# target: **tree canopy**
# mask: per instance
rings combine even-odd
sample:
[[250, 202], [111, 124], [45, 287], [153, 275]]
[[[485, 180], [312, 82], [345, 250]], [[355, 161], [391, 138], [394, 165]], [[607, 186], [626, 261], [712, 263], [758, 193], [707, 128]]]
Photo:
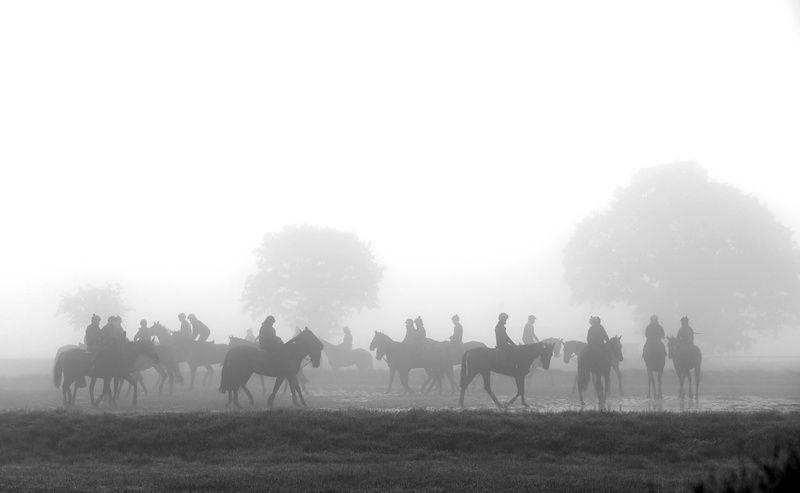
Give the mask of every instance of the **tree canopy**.
[[384, 270], [377, 263], [368, 244], [361, 241], [355, 233], [304, 225], [286, 227], [279, 232], [266, 235], [255, 253], [258, 271], [247, 279], [242, 299], [246, 309], [255, 318], [268, 312], [283, 317], [291, 324], [298, 326], [306, 325], [321, 334], [328, 333], [357, 311], [378, 306], [378, 287]]
[[55, 315], [65, 315], [73, 328], [78, 329], [82, 328], [89, 324], [92, 315], [97, 313], [103, 320], [112, 315], [121, 315], [131, 309], [125, 304], [120, 286], [111, 284], [100, 287], [87, 287], [79, 288], [75, 293], [63, 295]]
[[643, 327], [650, 314], [657, 314], [668, 333], [676, 331], [681, 316], [686, 315], [698, 334], [697, 345], [723, 350], [749, 347], [754, 335], [796, 326], [800, 320], [800, 257], [790, 230], [780, 224], [768, 209], [755, 198], [745, 195], [734, 187], [709, 180], [707, 173], [698, 163], [679, 162], [644, 169], [634, 176], [629, 187], [618, 190], [607, 210], [593, 215], [582, 222], [565, 248], [564, 261], [566, 277], [575, 301], [608, 304], [623, 302], [630, 304]]

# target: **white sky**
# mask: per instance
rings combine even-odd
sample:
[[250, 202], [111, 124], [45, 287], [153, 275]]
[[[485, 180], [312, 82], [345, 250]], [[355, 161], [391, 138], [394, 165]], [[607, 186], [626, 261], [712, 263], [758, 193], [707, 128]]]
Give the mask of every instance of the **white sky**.
[[[129, 330], [143, 317], [175, 325], [175, 313], [192, 311], [209, 324], [217, 341], [259, 325], [243, 315], [238, 301], [245, 278], [254, 268], [252, 253], [263, 234], [297, 222], [353, 230], [370, 243], [387, 272], [381, 288], [382, 308], [352, 319], [357, 345], [367, 345], [373, 328], [402, 336], [403, 319], [421, 314], [435, 337], [449, 336], [451, 313], [462, 313], [467, 338], [490, 340], [497, 309], [509, 310], [511, 332], [520, 331], [527, 313], [537, 313], [540, 336], [582, 337], [590, 310], [603, 314], [608, 329], [635, 337], [638, 331], [623, 312], [571, 305], [561, 274], [561, 250], [576, 222], [604, 205], [638, 168], [679, 159], [698, 159], [715, 178], [758, 196], [793, 230], [800, 231], [798, 169], [800, 158], [800, 9], [797, 2], [640, 2], [375, 2], [203, 2], [0, 2], [0, 338], [0, 356], [51, 356], [57, 347], [82, 337], [53, 315], [60, 295], [82, 285], [119, 282], [135, 310], [125, 317]], [[793, 333], [753, 350], [799, 352]]]

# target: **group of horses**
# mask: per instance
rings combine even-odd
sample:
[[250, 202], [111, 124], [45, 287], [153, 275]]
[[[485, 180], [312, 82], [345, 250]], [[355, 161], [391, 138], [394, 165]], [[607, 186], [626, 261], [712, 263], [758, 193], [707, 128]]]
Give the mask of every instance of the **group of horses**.
[[[154, 338], [111, 346], [93, 353], [78, 345], [59, 348], [54, 365], [54, 384], [61, 387], [64, 406], [74, 405], [77, 389], [86, 386], [86, 377], [91, 379], [89, 386], [90, 401], [95, 407], [107, 398], [110, 406], [115, 406], [123, 382], [127, 381], [133, 390], [133, 404], [137, 405], [138, 385], [144, 386], [140, 372], [153, 367], [159, 375], [158, 388], [161, 394], [166, 383], [171, 396], [174, 382], [182, 382], [179, 363], [186, 362], [190, 371], [190, 390], [194, 387], [197, 367], [207, 368], [203, 381], [207, 385], [213, 378], [213, 365], [222, 364], [219, 392], [228, 394], [228, 405], [239, 407], [239, 389], [244, 392], [253, 406], [254, 398], [246, 384], [254, 374], [260, 375], [265, 391], [264, 376], [275, 377], [274, 387], [266, 403], [272, 408], [277, 392], [285, 381], [291, 391], [293, 404], [305, 406], [303, 365], [306, 360], [315, 368], [319, 366], [323, 350], [333, 370], [353, 366], [364, 371], [372, 368], [372, 355], [364, 349], [353, 349], [324, 342], [306, 328], [282, 346], [266, 354], [255, 343], [232, 336], [228, 344], [189, 342], [157, 323], [151, 329]], [[442, 380], [447, 379], [453, 393], [456, 389], [454, 366], [460, 365], [459, 404], [463, 406], [465, 393], [476, 376], [481, 375], [485, 390], [498, 407], [507, 407], [519, 399], [525, 407], [525, 378], [537, 367], [548, 369], [553, 356], [558, 357], [562, 349], [564, 364], [577, 354], [578, 370], [575, 382], [581, 403], [585, 404], [583, 394], [592, 378], [600, 407], [604, 409], [610, 386], [610, 371], [616, 371], [621, 394], [622, 382], [619, 364], [623, 360], [621, 336], [612, 337], [602, 348], [587, 347], [585, 342], [550, 338], [537, 343], [520, 345], [508, 351], [489, 348], [477, 341], [457, 343], [427, 339], [423, 344], [412, 344], [395, 341], [382, 332], [376, 331], [369, 347], [377, 360], [384, 360], [390, 369], [387, 393], [391, 392], [396, 374], [405, 394], [414, 392], [409, 385], [409, 374], [412, 369], [424, 369], [427, 376], [421, 391], [442, 390]], [[695, 397], [699, 392], [701, 354], [698, 348], [680, 345], [674, 338], [668, 338], [668, 350], [661, 346], [661, 351], [646, 348], [644, 357], [648, 372], [648, 397], [661, 398], [661, 380], [667, 356], [672, 359], [680, 381], [680, 397], [684, 398], [684, 379], [689, 378], [689, 398], [693, 397], [690, 369], [695, 371]], [[492, 390], [490, 376], [492, 372], [509, 376], [515, 381], [517, 393], [508, 403], [501, 404]], [[95, 399], [93, 388], [98, 379], [103, 379], [103, 392]]]

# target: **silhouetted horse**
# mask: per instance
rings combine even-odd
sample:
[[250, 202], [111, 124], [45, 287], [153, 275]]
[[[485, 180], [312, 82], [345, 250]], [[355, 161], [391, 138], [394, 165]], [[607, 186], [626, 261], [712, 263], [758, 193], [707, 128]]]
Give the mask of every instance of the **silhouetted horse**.
[[454, 378], [452, 364], [445, 343], [440, 343], [436, 341], [426, 342], [422, 347], [394, 341], [384, 333], [376, 331], [369, 348], [376, 351], [376, 359], [380, 360], [385, 357], [390, 370], [390, 377], [387, 393], [391, 392], [394, 374], [398, 374], [405, 393], [414, 393], [408, 384], [409, 373], [411, 369], [421, 368], [434, 374], [438, 372], [446, 376], [454, 387]]
[[[90, 398], [93, 405], [97, 406], [105, 397], [109, 397], [109, 405], [115, 408], [119, 387], [115, 382], [113, 392], [111, 388], [111, 381], [126, 380], [133, 386], [133, 405], [137, 406], [138, 387], [132, 374], [135, 370], [135, 361], [142, 354], [146, 355], [156, 363], [160, 363], [152, 341], [148, 339], [134, 342], [125, 341], [115, 346], [111, 346], [101, 349], [93, 357], [91, 369]], [[103, 391], [96, 401], [94, 398], [94, 387], [98, 378], [103, 378]]]
[[150, 329], [151, 334], [157, 337], [160, 345], [168, 347], [174, 356], [177, 362], [186, 362], [190, 370], [190, 383], [189, 390], [193, 390], [195, 377], [197, 368], [201, 366], [207, 370], [203, 380], [203, 384], [207, 385], [212, 381], [214, 371], [211, 365], [221, 364], [229, 348], [227, 344], [216, 344], [212, 342], [202, 342], [190, 341], [183, 337], [173, 334], [158, 321]]
[[[543, 369], [548, 369], [553, 352], [553, 345], [541, 343], [516, 346], [510, 350], [503, 350], [491, 348], [477, 348], [465, 352], [462, 358], [461, 369], [459, 406], [464, 407], [464, 395], [469, 384], [478, 373], [482, 375], [485, 389], [496, 405], [501, 408], [510, 406], [519, 396], [523, 406], [528, 407], [525, 401], [525, 379], [534, 360], [541, 357]], [[516, 381], [517, 393], [505, 406], [501, 405], [492, 390], [490, 378], [491, 372], [512, 376]]]
[[297, 376], [304, 358], [309, 357], [314, 368], [319, 367], [323, 345], [315, 335], [306, 327], [298, 335], [270, 353], [248, 345], [238, 346], [231, 348], [225, 357], [221, 374], [220, 393], [228, 392], [228, 406], [232, 403], [237, 407], [241, 407], [238, 401], [238, 392], [240, 388], [244, 391], [253, 406], [254, 400], [246, 385], [253, 373], [268, 376], [276, 377], [274, 388], [267, 401], [268, 407], [273, 408], [274, 399], [284, 380], [288, 380], [292, 393], [293, 403], [297, 406], [297, 395], [302, 405], [307, 406], [304, 399], [297, 380]]
[[[63, 406], [74, 405], [78, 388], [87, 387], [86, 376], [89, 376], [92, 365], [92, 356], [87, 351], [76, 346], [64, 346], [58, 350], [54, 364], [53, 373], [53, 380], [56, 388], [62, 387]], [[74, 384], [74, 390], [71, 389]]]
[[[580, 355], [582, 351], [586, 348], [587, 344], [585, 341], [568, 341], [564, 343], [564, 363], [569, 363], [572, 355]], [[620, 396], [623, 395], [621, 372], [619, 365], [620, 359], [617, 359], [616, 355], [612, 354], [611, 366], [618, 378], [618, 384]], [[571, 392], [573, 394], [574, 394], [578, 381], [578, 375], [576, 374]], [[607, 385], [608, 392], [610, 393], [610, 385]]]
[[666, 350], [663, 343], [659, 340], [654, 340], [646, 343], [643, 352], [643, 358], [646, 365], [648, 381], [648, 390], [647, 397], [650, 398], [652, 388], [652, 396], [656, 399], [662, 399], [662, 377], [665, 365], [666, 357]]
[[682, 344], [674, 337], [668, 337], [668, 356], [672, 361], [678, 377], [680, 386], [679, 394], [679, 398], [684, 399], [684, 379], [688, 377], [688, 396], [692, 400], [692, 381], [691, 370], [694, 369], [696, 390], [694, 397], [699, 399], [699, 388], [702, 357], [701, 351], [697, 346], [693, 345]]
[[[577, 384], [581, 405], [585, 405], [583, 397], [583, 392], [587, 387], [591, 376], [594, 375], [594, 383], [600, 408], [604, 410], [608, 390], [610, 390], [610, 372], [613, 360], [622, 361], [621, 336], [611, 337], [608, 343], [594, 347], [587, 346], [578, 356], [578, 367]], [[603, 383], [603, 378], [605, 382], [605, 389]]]
[[[453, 366], [460, 365], [464, 353], [469, 350], [487, 346], [483, 343], [478, 341], [469, 341], [457, 344], [447, 341], [431, 341], [437, 343], [444, 344]], [[446, 375], [441, 371], [437, 371], [434, 369], [426, 369], [427, 377], [426, 381], [422, 384], [421, 392], [430, 392], [436, 389], [440, 394], [442, 391], [442, 379]], [[455, 388], [451, 385], [451, 391], [454, 392]]]
[[[553, 337], [541, 340], [540, 342], [553, 345], [553, 358], [559, 358], [561, 353], [561, 349], [563, 344], [563, 340], [559, 338]], [[531, 370], [528, 377], [532, 377], [536, 370], [536, 368], [541, 368], [541, 360], [537, 358], [531, 366]], [[554, 385], [554, 379], [552, 373], [547, 369], [551, 381], [551, 385]]]
[[373, 368], [371, 356], [369, 352], [362, 348], [349, 349], [332, 344], [322, 339], [324, 350], [330, 365], [333, 370], [337, 370], [355, 365], [357, 369], [362, 371], [369, 370]]

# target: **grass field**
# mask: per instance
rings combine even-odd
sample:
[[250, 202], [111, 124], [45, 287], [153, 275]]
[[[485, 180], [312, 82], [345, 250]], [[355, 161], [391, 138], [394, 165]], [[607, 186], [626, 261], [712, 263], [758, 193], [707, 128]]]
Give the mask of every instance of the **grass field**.
[[236, 491], [276, 488], [310, 491], [354, 490], [369, 491], [459, 490], [464, 491], [514, 490], [539, 491], [674, 491], [715, 471], [736, 467], [742, 459], [768, 456], [776, 439], [800, 437], [800, 413], [612, 413], [582, 412], [513, 414], [485, 411], [307, 411], [96, 414], [64, 410], [54, 411], [0, 413], [0, 490], [53, 489], [229, 490]]
[[[279, 395], [276, 412], [264, 412], [265, 399], [256, 378], [249, 384], [257, 398], [256, 407], [238, 411], [225, 410], [225, 397], [216, 391], [217, 383], [192, 391], [177, 385], [173, 397], [154, 393], [152, 373], [147, 376], [150, 393], [140, 397], [140, 406], [132, 409], [129, 398], [121, 398], [119, 410], [89, 407], [86, 389], [81, 389], [76, 409], [60, 409], [61, 397], [49, 374], [0, 376], [0, 436], [0, 490], [115, 490], [262, 491], [268, 489], [307, 491], [448, 491], [648, 491], [678, 491], [714, 472], [725, 471], [770, 456], [777, 439], [800, 439], [800, 373], [796, 371], [710, 371], [704, 374], [700, 403], [681, 405], [673, 372], [664, 373], [665, 403], [659, 408], [646, 398], [645, 372], [631, 368], [624, 372], [625, 397], [620, 397], [615, 380], [609, 406], [617, 412], [592, 412], [593, 392], [583, 410], [569, 391], [575, 374], [567, 369], [535, 374], [528, 388], [533, 410], [497, 411], [480, 385], [468, 390], [466, 411], [456, 410], [457, 394], [412, 395], [386, 394], [387, 372], [337, 372], [308, 369], [310, 411], [293, 410], [288, 395]], [[494, 378], [495, 390], [502, 401], [514, 394], [509, 378]], [[423, 377], [418, 371], [411, 380], [417, 389]], [[656, 408], [675, 412], [647, 412]]]

